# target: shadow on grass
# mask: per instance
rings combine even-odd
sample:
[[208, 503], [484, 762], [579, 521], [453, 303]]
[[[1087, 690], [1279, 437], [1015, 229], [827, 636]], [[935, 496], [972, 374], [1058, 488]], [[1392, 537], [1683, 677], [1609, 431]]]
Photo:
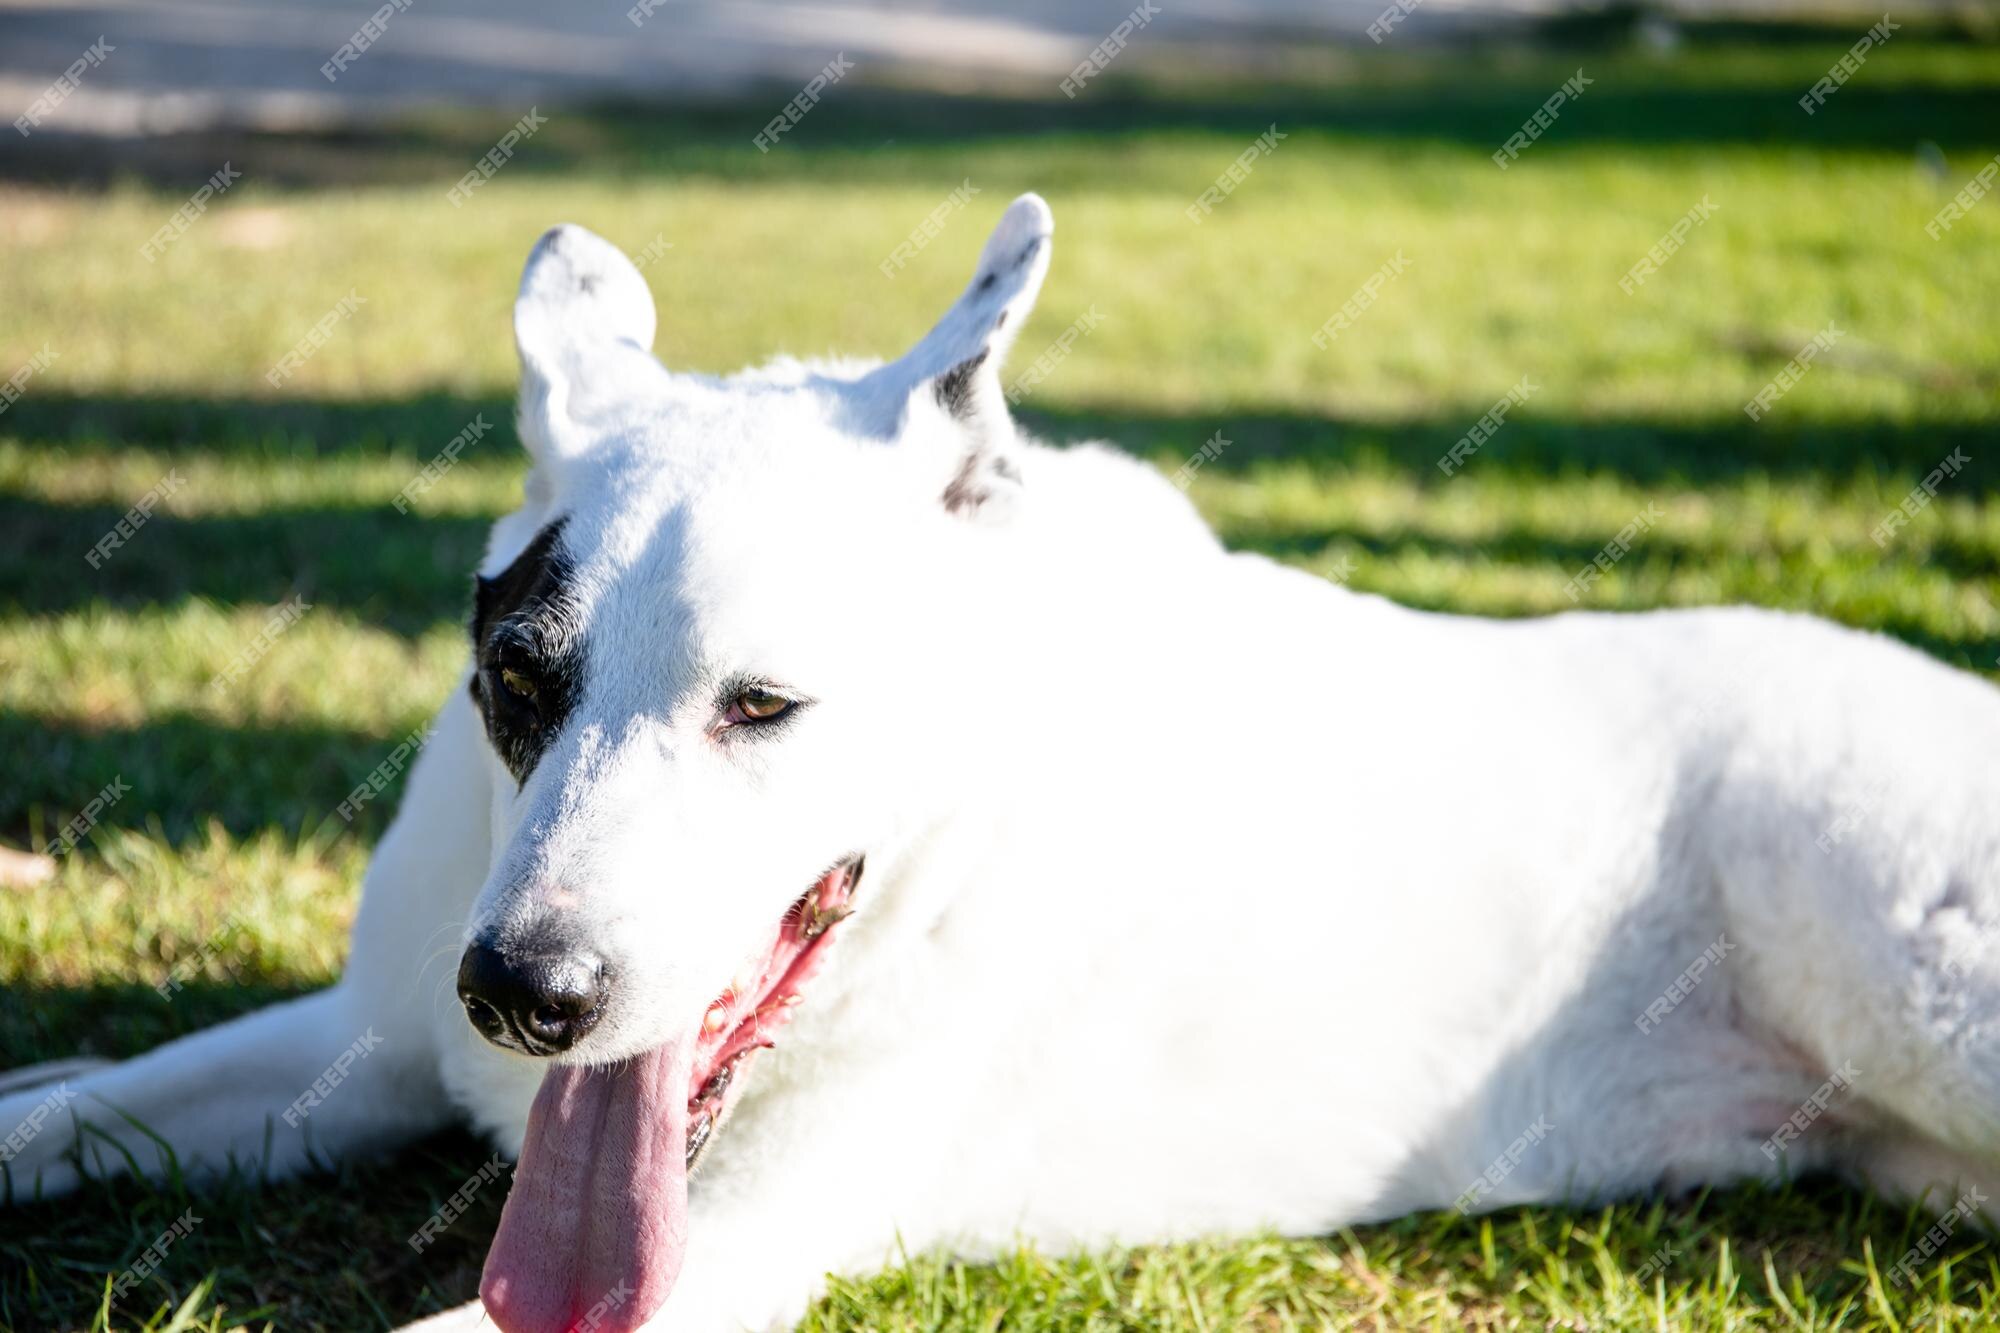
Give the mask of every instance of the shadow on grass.
[[98, 980], [87, 986], [0, 985], [0, 1071], [77, 1055], [108, 1059], [129, 1058], [186, 1035], [317, 988], [302, 986], [252, 951], [246, 936], [233, 936], [208, 965], [227, 972], [228, 982], [199, 976], [184, 980], [166, 996], [147, 983]]
[[440, 392], [372, 399], [263, 398], [144, 393], [78, 394], [40, 387], [8, 407], [6, 434], [41, 444], [108, 445], [166, 451], [184, 448], [234, 458], [302, 462], [332, 458], [379, 458], [397, 454], [409, 455], [413, 472], [435, 457], [441, 448], [480, 416], [491, 429], [461, 455], [461, 465], [474, 466], [483, 458], [517, 458], [521, 451], [513, 429], [513, 395], [472, 396]]
[[492, 519], [479, 517], [412, 517], [387, 507], [346, 509], [273, 507], [254, 514], [181, 518], [157, 514], [132, 541], [91, 570], [82, 556], [121, 519], [125, 509], [108, 505], [58, 506], [0, 496], [0, 602], [32, 614], [53, 614], [95, 604], [121, 608], [171, 606], [195, 597], [226, 606], [273, 608], [297, 595], [315, 609], [330, 608], [412, 638], [448, 621], [463, 624], [470, 611], [472, 578]]
[[161, 1306], [176, 1307], [204, 1279], [214, 1283], [204, 1308], [225, 1311], [225, 1324], [293, 1330], [390, 1329], [472, 1299], [505, 1196], [506, 1176], [472, 1191], [457, 1218], [417, 1249], [409, 1238], [491, 1159], [492, 1147], [465, 1130], [455, 1129], [373, 1162], [344, 1165], [302, 1180], [261, 1187], [248, 1180], [194, 1193], [169, 1185], [153, 1186], [128, 1180], [91, 1186], [63, 1202], [0, 1208], [0, 1330], [88, 1329], [107, 1285], [189, 1209], [199, 1220], [114, 1312], [114, 1327], [124, 1328]]
[[[144, 394], [80, 394], [37, 390], [8, 409], [7, 432], [30, 450], [56, 451], [63, 446], [142, 449], [162, 455], [281, 462], [339, 459], [407, 461], [413, 475], [475, 415], [506, 426], [463, 455], [463, 468], [526, 468], [511, 428], [512, 398], [428, 393], [407, 398], [299, 399]], [[1953, 447], [1990, 443], [1991, 422], [1984, 417], [1911, 421], [1799, 421], [1780, 415], [1755, 424], [1736, 412], [1720, 418], [1608, 416], [1596, 419], [1547, 418], [1528, 405], [1509, 417], [1505, 429], [1477, 452], [1474, 466], [1530, 477], [1606, 472], [1640, 483], [1710, 484], [1750, 476], [1923, 474]], [[1058, 442], [1103, 438], [1139, 455], [1183, 459], [1222, 423], [1233, 446], [1212, 468], [1235, 472], [1271, 458], [1334, 464], [1371, 449], [1422, 483], [1446, 484], [1436, 460], [1477, 420], [1477, 409], [1418, 419], [1379, 419], [1219, 406], [1195, 415], [1150, 413], [1118, 407], [1067, 409], [1030, 406], [1018, 412], [1023, 425]], [[403, 527], [440, 521], [399, 514], [384, 504], [353, 511], [385, 515]], [[31, 544], [0, 524], [0, 555]], [[1792, 353], [1774, 346], [1757, 359], [1775, 372]], [[76, 562], [102, 532], [101, 526], [77, 547]]]
[[[1604, 553], [1603, 542], [1553, 540], [1542, 533], [1512, 530], [1473, 540], [1433, 535], [1388, 537], [1323, 529], [1271, 531], [1235, 525], [1226, 534], [1232, 549], [1257, 551], [1278, 560], [1308, 564], [1355, 554], [1364, 566], [1442, 560], [1526, 569], [1544, 567], [1566, 580]], [[1875, 606], [1860, 627], [1879, 631], [1960, 669], [1990, 674], [2000, 660], [2000, 635], [1939, 633], [1922, 615]], [[1679, 569], [1705, 570], [1715, 566], [1715, 554], [1666, 537], [1649, 537], [1619, 567], [1634, 584], [1662, 583]], [[1832, 617], [1811, 595], [1812, 582], [1827, 571], [1806, 549], [1770, 553], [1779, 562], [1778, 580], [1800, 590], [1779, 608]], [[1983, 579], [2000, 592], [2000, 570], [1990, 554], [1943, 542], [1928, 552], [1922, 564], [1947, 570], [1963, 581]], [[1400, 589], [1395, 600], [1415, 609], [1457, 614], [1501, 614], [1488, 608], [1468, 609], [1458, 594], [1444, 588], [1431, 595]], [[1654, 604], [1609, 606], [1586, 602], [1577, 609], [1635, 611], [1654, 609]], [[1858, 567], [1873, 563], [1864, 555], [1850, 563]], [[1354, 583], [1365, 590], [1369, 580], [1358, 576]]]
[[[385, 502], [284, 503], [249, 514], [159, 515], [95, 571], [82, 558], [124, 512], [118, 505], [0, 495], [0, 606], [43, 616], [99, 605], [120, 608], [171, 606], [193, 596], [226, 606], [269, 608], [294, 595], [408, 637], [464, 621], [470, 580], [491, 521], [501, 513], [400, 514]], [[1896, 423], [1613, 418], [1586, 420], [1540, 417], [1530, 408], [1518, 413], [1466, 463], [1461, 473], [1515, 485], [1605, 477], [1652, 489], [1693, 491], [1766, 479], [1878, 492], [1885, 510], [1952, 449], [1977, 459], [1989, 452], [1991, 423], [1981, 420]], [[412, 475], [468, 419], [509, 420], [506, 399], [433, 393], [410, 398], [348, 401], [45, 393], [22, 399], [9, 413], [9, 428], [30, 458], [45, 454], [50, 469], [66, 467], [71, 448], [144, 449], [169, 467], [179, 461], [390, 464], [391, 478]], [[1395, 473], [1427, 491], [1463, 484], [1437, 464], [1472, 422], [1465, 413], [1401, 420], [1219, 409], [1195, 415], [1111, 410], [1026, 410], [1023, 424], [1058, 443], [1102, 438], [1171, 471], [1220, 426], [1232, 441], [1228, 451], [1204, 467], [1206, 477], [1261, 475], [1278, 466], [1330, 477], [1357, 468]], [[1429, 533], [1357, 534], [1326, 526], [1261, 526], [1250, 518], [1224, 532], [1231, 544], [1277, 556], [1308, 555], [1336, 541], [1437, 556], [1574, 569], [1598, 553], [1609, 532], [1586, 539], [1518, 527], [1476, 543]], [[1923, 560], [1967, 580], [1999, 574], [1985, 548], [1939, 533]], [[519, 475], [526, 463], [506, 431], [461, 461], [462, 476]], [[1681, 548], [1657, 533], [1644, 539], [1641, 559], [1700, 561], [1717, 553]], [[1976, 467], [1952, 483], [1958, 496], [1992, 494], [1995, 480]], [[1955, 646], [1918, 641], [1956, 660]]]
[[[1641, 485], [1697, 488], [1755, 477], [1785, 479], [1817, 477], [1835, 484], [1861, 478], [1921, 477], [1955, 446], [1990, 445], [1991, 422], [1750, 422], [1739, 414], [1719, 420], [1619, 417], [1592, 420], [1550, 419], [1524, 407], [1508, 417], [1504, 428], [1474, 453], [1466, 467], [1528, 481], [1605, 474]], [[1413, 420], [1383, 420], [1215, 408], [1196, 415], [1159, 415], [1109, 410], [1024, 412], [1023, 423], [1054, 441], [1106, 438], [1127, 451], [1176, 465], [1220, 427], [1232, 443], [1218, 461], [1203, 468], [1238, 475], [1275, 460], [1328, 468], [1374, 456], [1420, 485], [1436, 488], [1453, 484], [1437, 462], [1477, 420], [1477, 411]]]
[[[0, 1330], [87, 1329], [109, 1279], [125, 1269], [188, 1208], [202, 1221], [169, 1247], [157, 1270], [115, 1311], [115, 1328], [144, 1317], [162, 1302], [176, 1306], [204, 1277], [216, 1280], [210, 1303], [256, 1328], [267, 1317], [280, 1329], [387, 1329], [472, 1298], [506, 1191], [506, 1177], [471, 1191], [465, 1212], [418, 1250], [408, 1238], [492, 1157], [493, 1147], [464, 1130], [451, 1130], [370, 1161], [339, 1164], [305, 1180], [265, 1184], [255, 1163], [244, 1164], [232, 1178], [194, 1194], [173, 1179], [155, 1184], [126, 1179], [91, 1185], [63, 1201], [34, 1202], [29, 1181], [13, 1181], [13, 1200], [0, 1199]], [[225, 957], [235, 980], [192, 977], [167, 1001], [148, 985], [105, 981], [76, 987], [0, 987], [0, 1070], [77, 1053], [119, 1058], [135, 1056], [174, 1038], [309, 990], [275, 981], [254, 957]]]
[[[299, 723], [239, 728], [191, 714], [160, 714], [137, 726], [89, 726], [0, 710], [0, 753], [34, 757], [35, 762], [18, 766], [0, 789], [0, 839], [26, 846], [32, 830], [46, 841], [114, 778], [131, 788], [106, 813], [92, 836], [120, 827], [151, 827], [177, 846], [215, 821], [239, 839], [275, 827], [294, 837], [320, 833], [361, 838], [371, 845], [385, 828], [401, 798], [407, 771], [358, 811], [349, 823], [337, 809], [407, 735], [407, 730], [379, 734]], [[32, 828], [31, 813], [40, 813], [39, 829]]]

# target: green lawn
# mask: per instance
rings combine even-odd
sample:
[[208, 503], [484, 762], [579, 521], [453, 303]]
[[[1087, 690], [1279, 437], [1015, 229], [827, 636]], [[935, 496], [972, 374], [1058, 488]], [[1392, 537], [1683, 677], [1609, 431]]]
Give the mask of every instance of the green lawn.
[[[0, 158], [0, 380], [48, 347], [57, 355], [0, 418], [0, 840], [40, 845], [114, 777], [131, 787], [53, 884], [0, 891], [0, 1068], [81, 1051], [120, 1056], [333, 978], [383, 804], [348, 826], [334, 807], [436, 704], [460, 670], [469, 568], [518, 489], [508, 311], [520, 261], [542, 228], [571, 219], [644, 251], [669, 365], [719, 372], [780, 351], [894, 353], [955, 296], [999, 207], [1021, 189], [1043, 191], [1058, 215], [1056, 258], [1018, 364], [1092, 307], [1102, 322], [1023, 405], [1032, 425], [1058, 440], [1104, 434], [1171, 471], [1218, 431], [1230, 443], [1191, 492], [1227, 539], [1417, 605], [1513, 616], [1566, 609], [1565, 583], [1639, 513], [1651, 526], [1582, 600], [1600, 608], [1756, 601], [1881, 629], [1989, 676], [2000, 666], [2000, 200], [1986, 200], [1937, 241], [1924, 226], [2000, 147], [2000, 46], [1946, 46], [1906, 30], [1809, 119], [1794, 104], [1855, 36], [1700, 35], [1666, 56], [1594, 35], [1558, 51], [1312, 53], [1248, 88], [1158, 70], [1092, 85], [1075, 103], [842, 86], [768, 156], [748, 144], [785, 93], [687, 109], [560, 113], [462, 210], [444, 192], [520, 113], [437, 117], [374, 134], [163, 141], [127, 158], [8, 144]], [[1981, 1328], [2000, 1322], [1994, 1250], [1959, 1236], [1912, 1290], [1886, 1275], [1936, 1213], [1816, 1184], [1657, 1205], [1420, 1218], [1321, 1239], [1175, 1248], [968, 1269], [928, 1258], [833, 1292], [810, 1327], [1149, 1328]], [[403, 1240], [486, 1156], [456, 1133], [336, 1178], [222, 1195], [109, 1327], [380, 1329], [471, 1296], [498, 1202], [489, 1198], [420, 1257]], [[0, 1329], [100, 1329], [106, 1284], [188, 1205], [176, 1190], [123, 1184], [59, 1205], [0, 1211]], [[225, 158], [244, 176], [152, 264], [138, 249]], [[1504, 174], [1488, 157], [1579, 66], [1594, 82]], [[478, 414], [495, 428], [406, 515], [392, 497]], [[1287, 136], [1198, 227], [1182, 211], [1271, 124]], [[981, 191], [893, 281], [877, 265], [962, 181]], [[1435, 461], [1524, 376], [1536, 390], [1455, 476]], [[1742, 406], [1829, 323], [1844, 335], [1758, 423]], [[171, 474], [179, 485], [155, 517], [95, 570], [83, 556], [138, 498]], [[1971, 461], [1883, 548], [1870, 532], [1954, 448]], [[1618, 281], [1675, 221], [1706, 198], [1717, 211], [1632, 295]], [[280, 389], [263, 374], [350, 292], [365, 302]], [[1325, 349], [1311, 335], [1397, 253], [1409, 266]], [[312, 608], [230, 686], [209, 687], [293, 595]], [[229, 923], [238, 925], [170, 1002], [152, 988]]]

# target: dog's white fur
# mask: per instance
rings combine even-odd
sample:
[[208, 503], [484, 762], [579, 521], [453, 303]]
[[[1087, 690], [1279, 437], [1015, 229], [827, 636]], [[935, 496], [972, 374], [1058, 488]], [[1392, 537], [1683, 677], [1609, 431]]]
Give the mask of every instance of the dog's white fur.
[[[616, 249], [575, 227], [549, 233], [530, 260], [516, 314], [531, 474], [523, 509], [496, 524], [484, 570], [496, 574], [558, 514], [588, 620], [588, 679], [575, 714], [518, 792], [462, 688], [447, 701], [369, 873], [342, 983], [74, 1080], [89, 1172], [122, 1170], [113, 1140], [150, 1167], [156, 1151], [107, 1106], [148, 1124], [198, 1172], [240, 1157], [276, 1173], [384, 1148], [464, 1115], [513, 1152], [545, 1064], [481, 1043], [451, 993], [458, 947], [482, 926], [557, 912], [618, 966], [607, 1018], [569, 1057], [596, 1063], [643, 1050], [692, 1022], [818, 870], [852, 850], [868, 854], [855, 914], [695, 1179], [689, 1254], [658, 1328], [763, 1327], [798, 1316], [827, 1273], [873, 1270], [901, 1245], [983, 1256], [1027, 1240], [1053, 1250], [1267, 1229], [1302, 1235], [1430, 1208], [1580, 1201], [1831, 1167], [1898, 1193], [2000, 1182], [2000, 693], [1899, 645], [1800, 616], [1727, 609], [1502, 623], [1414, 612], [1218, 546], [1180, 496], [1150, 471], [1104, 450], [1052, 451], [1017, 437], [997, 373], [1047, 268], [1051, 219], [1031, 195], [1010, 207], [959, 305], [906, 357], [882, 366], [781, 364], [725, 380], [669, 372], [650, 356], [654, 311], [644, 281]], [[780, 737], [725, 745], [705, 731], [717, 678], [744, 669], [788, 683], [817, 701]], [[33, 1140], [11, 1165], [16, 1189], [76, 1186], [67, 1123]], [[293, 1129], [277, 1118], [370, 1028], [382, 1041]], [[985, 349], [953, 416], [933, 392], [938, 377]], [[0, 1097], [0, 1127], [19, 1122], [46, 1093]], [[1793, 1116], [1813, 1122], [1773, 1155], [1762, 1147]]]

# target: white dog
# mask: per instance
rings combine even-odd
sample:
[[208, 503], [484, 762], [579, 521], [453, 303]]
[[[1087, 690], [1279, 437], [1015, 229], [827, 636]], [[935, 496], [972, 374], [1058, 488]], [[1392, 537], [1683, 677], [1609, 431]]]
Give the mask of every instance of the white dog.
[[[520, 1161], [480, 1291], [502, 1330], [760, 1328], [797, 1317], [829, 1273], [873, 1270], [902, 1245], [983, 1256], [1027, 1240], [1052, 1250], [1272, 1229], [1302, 1235], [1425, 1209], [1575, 1202], [1831, 1167], [1900, 1194], [2000, 1181], [2000, 693], [1884, 639], [1795, 616], [1728, 610], [1495, 622], [1413, 612], [1217, 546], [1176, 491], [1108, 451], [1052, 452], [1016, 436], [998, 372], [1048, 266], [1050, 213], [1026, 195], [1002, 218], [963, 297], [907, 356], [882, 366], [785, 364], [724, 380], [667, 371], [649, 353], [656, 317], [644, 280], [615, 248], [577, 227], [552, 230], [530, 256], [515, 313], [530, 471], [523, 508], [497, 523], [477, 587], [470, 676], [445, 705], [369, 874], [342, 983], [89, 1075], [10, 1162], [15, 1191], [54, 1193], [157, 1152], [113, 1107], [164, 1137], [193, 1171], [373, 1153], [466, 1116]], [[0, 1098], [0, 1127], [50, 1102], [30, 1087]]]

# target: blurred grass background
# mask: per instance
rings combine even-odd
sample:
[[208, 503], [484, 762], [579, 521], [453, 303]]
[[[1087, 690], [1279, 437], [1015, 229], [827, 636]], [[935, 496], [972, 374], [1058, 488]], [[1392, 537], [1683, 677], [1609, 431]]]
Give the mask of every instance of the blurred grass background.
[[[1231, 442], [1191, 491], [1226, 539], [1417, 605], [1504, 616], [1568, 609], [1567, 581], [1649, 504], [1661, 516], [1583, 602], [1615, 609], [1749, 600], [1879, 629], [1990, 677], [1999, 665], [2000, 202], [1987, 201], [1936, 241], [1924, 225], [2000, 148], [2000, 47], [1901, 33], [1809, 119], [1795, 101], [1852, 42], [1849, 32], [1691, 27], [1670, 47], [1583, 26], [1479, 52], [1303, 52], [1284, 72], [1234, 80], [1166, 69], [1091, 85], [1076, 102], [841, 87], [769, 155], [747, 142], [792, 91], [690, 106], [559, 111], [463, 209], [444, 194], [515, 118], [463, 112], [325, 135], [212, 134], [152, 140], [138, 153], [11, 143], [0, 157], [0, 379], [48, 347], [57, 356], [0, 418], [0, 838], [38, 847], [115, 775], [132, 789], [52, 884], [0, 890], [0, 1068], [81, 1052], [120, 1057], [335, 976], [363, 864], [395, 796], [345, 824], [333, 809], [457, 681], [469, 580], [487, 525], [518, 497], [508, 313], [521, 259], [547, 225], [580, 221], [651, 261], [664, 361], [719, 373], [779, 352], [895, 355], [958, 293], [991, 220], [1016, 192], [1040, 190], [1058, 215], [1054, 268], [1014, 358], [1016, 370], [1087, 309], [1103, 321], [1022, 405], [1029, 426], [1059, 441], [1104, 436], [1172, 471], [1216, 434]], [[1936, 1213], [1814, 1185], [1598, 1211], [1522, 1210], [1483, 1220], [1426, 1217], [1315, 1241], [1260, 1241], [971, 1268], [922, 1257], [829, 1296], [812, 1327], [1991, 1328], [2000, 1315], [1993, 1250], [1960, 1236], [1913, 1290], [1882, 1276]], [[421, 1257], [403, 1241], [487, 1155], [455, 1133], [382, 1164], [197, 1206], [206, 1221], [117, 1312], [101, 1309], [105, 1286], [186, 1206], [176, 1188], [120, 1184], [59, 1205], [0, 1210], [0, 1328], [385, 1328], [471, 1296], [499, 1198], [487, 1198]], [[1594, 82], [1504, 174], [1488, 156], [1578, 67]], [[244, 176], [152, 264], [138, 250], [225, 159]], [[1758, 423], [1741, 407], [1827, 324], [1846, 336]], [[390, 502], [446, 442], [480, 415], [494, 428], [406, 515]], [[1870, 531], [1952, 449], [1972, 460], [1885, 549]], [[1182, 210], [1271, 124], [1287, 136], [1199, 226]], [[1524, 376], [1537, 390], [1454, 477], [1435, 461]], [[182, 483], [154, 518], [97, 570], [83, 555], [138, 498], [170, 474]], [[365, 302], [281, 389], [263, 374], [350, 292]], [[877, 267], [962, 182], [980, 191], [893, 280]], [[1702, 199], [1717, 211], [1632, 295], [1618, 279]], [[1397, 253], [1410, 265], [1329, 348], [1310, 335]], [[232, 686], [208, 687], [293, 595], [313, 608]], [[152, 989], [229, 924], [239, 925], [170, 1002]]]

